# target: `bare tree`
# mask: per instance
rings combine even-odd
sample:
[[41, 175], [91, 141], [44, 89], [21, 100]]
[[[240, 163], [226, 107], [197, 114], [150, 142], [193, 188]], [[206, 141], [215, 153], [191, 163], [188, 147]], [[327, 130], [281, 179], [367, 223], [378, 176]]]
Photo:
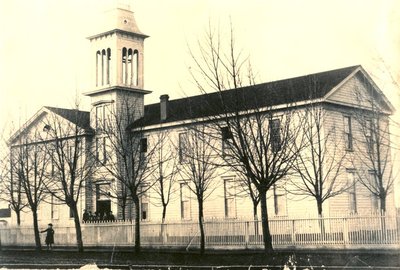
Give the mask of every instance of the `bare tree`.
[[381, 211], [385, 213], [387, 196], [393, 191], [393, 187], [395, 180], [395, 176], [393, 172], [390, 139], [390, 120], [389, 116], [391, 112], [384, 100], [382, 94], [376, 91], [370, 83], [366, 81], [367, 91], [363, 91], [360, 87], [355, 89], [355, 95], [359, 108], [354, 110], [353, 114], [362, 136], [354, 136], [355, 141], [354, 146], [360, 154], [353, 157], [354, 167], [359, 168], [356, 172], [358, 181], [371, 192], [372, 196], [377, 199]]
[[0, 201], [6, 202], [11, 210], [15, 212], [18, 227], [21, 223], [21, 214], [27, 206], [27, 203], [23, 194], [23, 189], [22, 182], [18, 178], [13, 168], [15, 163], [12, 155], [10, 146], [11, 142], [9, 138], [5, 138], [6, 131], [7, 127], [5, 125], [0, 134], [0, 149], [6, 150], [0, 152]]
[[241, 196], [246, 198], [250, 197], [251, 200], [253, 205], [253, 216], [256, 221], [258, 218], [258, 208], [260, 201], [260, 197], [257, 188], [251, 180], [250, 177], [245, 176], [247, 175], [243, 175], [239, 177], [237, 185], [238, 186], [240, 191], [238, 192], [237, 196]]
[[[44, 128], [46, 135], [43, 139], [46, 143], [44, 144], [54, 166], [54, 172], [50, 179], [47, 189], [54, 197], [68, 206], [74, 218], [77, 246], [79, 252], [83, 252], [84, 248], [80, 221], [78, 209], [78, 202], [85, 187], [85, 183], [89, 181], [92, 174], [93, 162], [89, 154], [90, 150], [87, 136], [91, 135], [91, 131], [85, 128], [82, 124], [84, 121], [84, 112], [75, 109], [69, 110], [54, 108], [49, 108], [53, 113], [48, 115], [44, 121]], [[61, 113], [70, 120], [68, 122], [57, 114]]]
[[[353, 183], [339, 181], [340, 176], [344, 169], [344, 162], [346, 158], [346, 152], [340, 148], [340, 139], [342, 134], [338, 135], [335, 126], [332, 126], [327, 118], [328, 108], [322, 104], [311, 105], [304, 109], [304, 119], [302, 127], [302, 132], [304, 135], [304, 141], [300, 142], [299, 153], [293, 167], [296, 175], [291, 182], [293, 189], [289, 189], [289, 193], [302, 196], [310, 196], [314, 198], [316, 202], [318, 215], [322, 217], [323, 209], [323, 203], [330, 198], [334, 197], [346, 191]], [[314, 83], [310, 81], [310, 86]]]
[[159, 200], [155, 204], [162, 207], [162, 222], [164, 223], [166, 218], [167, 208], [172, 198], [172, 195], [176, 192], [176, 188], [174, 188], [177, 179], [178, 173], [178, 168], [179, 161], [177, 153], [173, 144], [168, 137], [169, 133], [166, 131], [161, 131], [156, 135], [158, 143], [154, 159], [156, 163], [157, 169], [155, 168], [153, 178], [156, 180], [152, 188], [155, 192]]
[[215, 178], [217, 176], [216, 155], [214, 149], [217, 142], [213, 137], [207, 134], [205, 125], [197, 125], [186, 129], [186, 133], [180, 133], [178, 152], [180, 156], [181, 163], [179, 172], [183, 180], [187, 186], [196, 197], [198, 205], [198, 218], [200, 233], [200, 253], [204, 255], [205, 247], [204, 216], [204, 201], [210, 196], [217, 186], [218, 184]]
[[31, 210], [33, 222], [33, 227], [35, 239], [36, 250], [41, 250], [40, 234], [38, 224], [38, 207], [48, 194], [46, 191], [46, 183], [49, 160], [49, 157], [44, 145], [38, 142], [37, 132], [34, 132], [35, 134], [32, 139], [26, 137], [20, 140], [20, 144], [12, 146], [11, 153], [13, 162], [11, 163], [12, 169], [21, 185], [23, 188], [23, 192], [28, 204], [28, 208]]
[[22, 182], [18, 178], [13, 167], [14, 161], [10, 152], [3, 157], [1, 164], [1, 185], [0, 189], [1, 191], [0, 200], [6, 202], [9, 206], [11, 210], [15, 212], [18, 226], [21, 224], [21, 214], [27, 206], [27, 203], [23, 194], [23, 189]]
[[[140, 223], [141, 219], [140, 210], [140, 200], [141, 196], [145, 195], [152, 186], [151, 177], [156, 167], [153, 161], [158, 142], [147, 137], [142, 126], [141, 114], [136, 105], [127, 101], [122, 103], [118, 107], [114, 104], [109, 104], [106, 113], [107, 117], [98, 125], [97, 141], [103, 141], [103, 151], [96, 151], [96, 160], [110, 175], [116, 179], [121, 190], [126, 190], [127, 194], [134, 205], [135, 221], [135, 252], [139, 254], [141, 250], [140, 239]], [[98, 150], [102, 146], [97, 146]]]
[[[273, 251], [272, 238], [269, 230], [267, 204], [267, 191], [279, 181], [284, 180], [291, 168], [298, 155], [294, 145], [300, 138], [300, 119], [296, 117], [297, 113], [288, 106], [280, 110], [275, 109], [274, 104], [279, 104], [282, 93], [266, 96], [266, 93], [272, 93], [268, 89], [248, 90], [241, 88], [246, 80], [249, 84], [253, 84], [255, 79], [250, 65], [244, 70], [249, 59], [242, 57], [242, 53], [236, 51], [232, 25], [228, 45], [224, 47], [221, 40], [221, 34], [210, 26], [203, 41], [198, 43], [199, 48], [198, 53], [191, 50], [191, 55], [195, 66], [191, 70], [192, 77], [203, 93], [208, 86], [218, 93], [213, 96], [205, 95], [203, 106], [207, 106], [209, 113], [208, 120], [214, 124], [215, 132], [222, 139], [229, 150], [229, 155], [220, 150], [221, 157], [232, 169], [249, 178], [256, 189], [260, 198], [264, 248], [266, 252]], [[226, 91], [229, 87], [234, 89]]]

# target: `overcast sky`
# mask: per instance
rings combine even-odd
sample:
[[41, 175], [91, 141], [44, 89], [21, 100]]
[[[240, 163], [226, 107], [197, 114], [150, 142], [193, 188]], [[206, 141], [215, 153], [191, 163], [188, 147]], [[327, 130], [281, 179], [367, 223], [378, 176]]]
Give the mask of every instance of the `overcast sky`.
[[[359, 64], [368, 71], [397, 106], [398, 94], [391, 84], [389, 72], [400, 82], [400, 35], [398, 27], [400, 23], [400, 1], [347, 1], [323, 1], [209, 0], [121, 0], [130, 3], [141, 31], [150, 36], [145, 43], [145, 88], [154, 92], [146, 97], [146, 103], [157, 102], [161, 94], [168, 93], [172, 99], [197, 93], [196, 87], [192, 84], [187, 69], [192, 65], [188, 50], [204, 32], [209, 21], [224, 28], [229, 28], [229, 18], [232, 19], [238, 44], [251, 58], [253, 69], [257, 71], [259, 83]], [[0, 0], [0, 7], [0, 99], [1, 127], [5, 121], [23, 121], [45, 105], [71, 107], [75, 95], [91, 89], [89, 43], [86, 37], [95, 33], [96, 25], [104, 10], [113, 5], [117, 0], [95, 0]], [[89, 99], [82, 96], [83, 109], [88, 109]]]
[[[334, 0], [330, 1], [310, 0], [301, 1], [283, 0], [272, 1], [262, 0], [119, 0], [131, 4], [138, 25], [142, 32], [150, 36], [145, 42], [145, 88], [154, 92], [146, 97], [145, 103], [158, 102], [160, 95], [168, 93], [172, 99], [199, 93], [191, 81], [187, 69], [192, 65], [187, 46], [195, 46], [196, 41], [204, 32], [209, 22], [222, 28], [229, 28], [229, 17], [233, 22], [237, 45], [250, 55], [253, 68], [258, 75], [258, 82], [264, 82], [349, 66], [361, 64], [377, 83], [398, 109], [399, 107], [399, 88], [393, 85], [393, 80], [400, 83], [400, 0]], [[0, 129], [11, 122], [18, 126], [45, 105], [71, 108], [75, 95], [82, 96], [82, 109], [89, 110], [89, 99], [80, 93], [91, 90], [89, 43], [86, 37], [97, 33], [96, 28], [104, 10], [115, 4], [116, 0], [0, 0]], [[395, 119], [400, 122], [397, 113]]]

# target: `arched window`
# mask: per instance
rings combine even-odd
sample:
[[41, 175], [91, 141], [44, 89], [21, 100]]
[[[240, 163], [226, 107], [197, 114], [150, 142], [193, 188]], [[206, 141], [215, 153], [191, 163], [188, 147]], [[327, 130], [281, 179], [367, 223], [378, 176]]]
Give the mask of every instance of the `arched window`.
[[101, 55], [100, 51], [97, 51], [96, 54], [96, 87], [99, 86], [99, 82], [100, 78], [99, 79], [100, 75], [99, 77], [100, 68], [99, 70], [100, 59], [100, 55]]
[[132, 83], [135, 87], [136, 86], [138, 85], [138, 81], [139, 63], [139, 55], [138, 50], [134, 50], [133, 54], [132, 65]]
[[132, 70], [132, 49], [128, 49], [128, 53], [127, 58], [128, 59], [127, 64], [127, 83], [128, 85], [132, 85], [133, 81]]
[[122, 75], [121, 73], [122, 77], [122, 83], [125, 84], [127, 83], [127, 49], [124, 47], [122, 50]]
[[102, 78], [101, 83], [103, 86], [106, 82], [106, 74], [107, 66], [108, 62], [106, 58], [107, 58], [106, 55], [106, 51], [104, 48], [102, 51]]
[[107, 70], [106, 74], [107, 72], [106, 79], [107, 77], [106, 82], [108, 84], [110, 84], [110, 72], [111, 56], [111, 50], [109, 47], [107, 50]]

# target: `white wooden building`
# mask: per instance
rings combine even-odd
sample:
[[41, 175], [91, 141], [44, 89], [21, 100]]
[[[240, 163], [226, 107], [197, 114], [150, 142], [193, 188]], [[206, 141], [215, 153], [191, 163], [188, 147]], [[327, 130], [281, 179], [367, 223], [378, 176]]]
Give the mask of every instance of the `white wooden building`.
[[[168, 142], [164, 151], [177, 151], [178, 160], [182, 150], [180, 141], [188, 126], [194, 126], [212, 115], [206, 105], [218, 97], [219, 92], [171, 100], [165, 93], [152, 93], [160, 96], [160, 103], [145, 105], [145, 96], [153, 92], [144, 89], [144, 42], [147, 36], [140, 31], [130, 10], [119, 8], [107, 14], [114, 17], [113, 24], [105, 27], [104, 31], [90, 37], [93, 77], [93, 89], [85, 94], [91, 99], [91, 111], [81, 111], [49, 107], [44, 107], [25, 124], [10, 140], [11, 149], [17, 149], [28, 135], [38, 132], [43, 133], [42, 138], [46, 136], [46, 128], [52, 125], [47, 120], [54, 117], [67, 125], [79, 127], [84, 153], [82, 159], [101, 159], [101, 162], [93, 161], [93, 173], [90, 178], [85, 179], [85, 185], [79, 197], [78, 212], [83, 213], [84, 209], [93, 212], [105, 213], [111, 211], [119, 218], [123, 216], [115, 193], [121, 192], [121, 184], [104, 167], [117, 160], [106, 156], [109, 145], [102, 129], [113, 112], [121, 112], [124, 106], [131, 107], [132, 121], [125, 121], [123, 114], [117, 113], [126, 129], [134, 133], [133, 123], [139, 121], [142, 125], [146, 140], [142, 142], [150, 149], [161, 133], [167, 134]], [[320, 105], [325, 115], [324, 129], [327, 131], [334, 127], [338, 135], [336, 145], [339, 152], [348, 152], [337, 181], [344, 183], [355, 183], [350, 188], [325, 202], [323, 212], [325, 216], [347, 215], [353, 213], [372, 213], [379, 210], [379, 202], [372, 192], [357, 181], [358, 172], [365, 171], [365, 175], [369, 175], [370, 169], [353, 161], [355, 157], [365, 154], [368, 149], [364, 148], [362, 128], [355, 119], [354, 111], [368, 111], [368, 104], [361, 104], [354, 93], [360, 94], [376, 101], [383, 123], [388, 123], [388, 119], [394, 108], [361, 66], [353, 66], [274, 82], [270, 82], [226, 91], [226, 95], [238, 90], [249, 103], [258, 100], [257, 106], [265, 107], [283, 112], [289, 109], [301, 112], [310, 106]], [[231, 170], [219, 168], [214, 180], [215, 189], [207, 199], [204, 206], [204, 219], [232, 219], [253, 216], [253, 205], [249, 197], [244, 195], [236, 183], [240, 176]], [[311, 197], [296, 195], [291, 193], [293, 186], [290, 181], [300, 181], [296, 175], [289, 175], [268, 193], [268, 209], [271, 217], [312, 217], [318, 215], [315, 200]], [[166, 220], [189, 221], [197, 219], [197, 200], [182, 177], [178, 175], [172, 187], [171, 199], [167, 209]], [[159, 198], [153, 187], [154, 179], [147, 177], [140, 198], [140, 214], [142, 221], [161, 221], [162, 211]], [[39, 209], [39, 223], [72, 224], [72, 216], [66, 205], [58, 203], [52, 195], [48, 195], [41, 203]], [[392, 189], [386, 200], [387, 211], [394, 210], [394, 197]], [[136, 214], [132, 203], [128, 203], [125, 213], [127, 218], [133, 218]], [[31, 212], [22, 213], [22, 224], [32, 224]], [[390, 170], [386, 170], [384, 179], [391, 178]], [[388, 136], [386, 145], [390, 148], [390, 140]], [[10, 223], [15, 223], [15, 218], [11, 217]], [[172, 166], [180, 166], [179, 160]], [[224, 143], [221, 137], [221, 152]], [[104, 159], [111, 159], [108, 163]], [[389, 159], [387, 166], [391, 166]]]

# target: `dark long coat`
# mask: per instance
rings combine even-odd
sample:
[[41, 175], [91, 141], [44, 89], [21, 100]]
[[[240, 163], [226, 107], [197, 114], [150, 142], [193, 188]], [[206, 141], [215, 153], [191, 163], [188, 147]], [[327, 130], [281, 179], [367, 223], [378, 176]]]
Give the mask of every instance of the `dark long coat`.
[[40, 232], [42, 232], [42, 233], [46, 232], [47, 233], [46, 235], [45, 242], [47, 245], [50, 244], [54, 244], [54, 230], [52, 228], [48, 228], [45, 230]]

